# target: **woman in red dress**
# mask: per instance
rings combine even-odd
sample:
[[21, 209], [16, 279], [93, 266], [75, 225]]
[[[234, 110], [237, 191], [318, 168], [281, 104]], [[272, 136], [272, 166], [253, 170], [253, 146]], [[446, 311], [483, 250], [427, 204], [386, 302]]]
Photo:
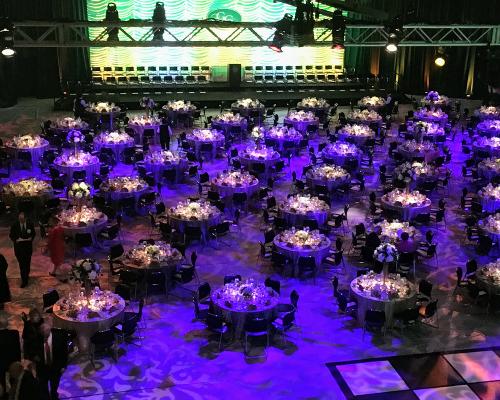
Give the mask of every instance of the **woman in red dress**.
[[64, 262], [65, 248], [64, 231], [62, 225], [58, 224], [58, 220], [53, 217], [50, 223], [51, 227], [48, 232], [48, 237], [47, 244], [49, 255], [53, 264], [53, 268], [51, 272], [49, 272], [50, 275], [55, 276], [58, 268]]

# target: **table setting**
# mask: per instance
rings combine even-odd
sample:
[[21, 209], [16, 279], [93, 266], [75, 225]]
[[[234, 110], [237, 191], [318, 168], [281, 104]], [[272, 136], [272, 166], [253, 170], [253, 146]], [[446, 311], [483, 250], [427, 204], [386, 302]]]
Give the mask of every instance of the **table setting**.
[[348, 185], [350, 181], [350, 174], [340, 166], [324, 164], [326, 165], [317, 165], [310, 169], [306, 173], [306, 181], [308, 186], [313, 190], [314, 190], [316, 186], [327, 186], [328, 191], [332, 192], [339, 187]]
[[293, 275], [296, 276], [298, 273], [298, 259], [302, 256], [310, 256], [315, 258], [317, 269], [321, 266], [323, 259], [328, 256], [331, 243], [329, 239], [324, 235], [320, 234], [318, 230], [314, 230], [310, 231], [308, 228], [300, 229], [293, 227], [291, 229], [283, 231], [274, 238], [273, 242], [279, 252], [287, 256], [293, 261], [294, 267]]
[[479, 135], [481, 136], [492, 137], [496, 137], [500, 136], [500, 119], [485, 119], [477, 124], [476, 129]]
[[404, 162], [396, 167], [393, 172], [393, 176], [394, 180], [403, 181], [409, 188], [413, 188], [427, 181], [436, 181], [439, 177], [439, 171], [434, 167], [432, 165], [425, 162]]
[[367, 124], [365, 125], [374, 124], [381, 124], [383, 120], [381, 115], [376, 112], [377, 111], [365, 109], [363, 110], [354, 110], [348, 113], [347, 120], [352, 123], [359, 124]]
[[181, 232], [184, 232], [187, 226], [196, 227], [200, 227], [204, 241], [206, 242], [208, 230], [211, 227], [220, 223], [223, 217], [222, 213], [208, 202], [202, 201], [194, 201], [186, 200], [184, 201], [180, 201], [176, 206], [169, 208], [167, 214], [171, 224], [174, 228]]
[[446, 123], [448, 121], [448, 117], [447, 113], [438, 108], [437, 109], [433, 107], [429, 108], [423, 107], [414, 112], [414, 118], [418, 120], [428, 122], [435, 123], [443, 127]]
[[326, 100], [322, 98], [311, 97], [307, 97], [302, 99], [297, 104], [297, 110], [311, 111], [316, 114], [317, 111], [322, 110], [326, 114], [330, 106]]
[[114, 125], [112, 120], [119, 115], [121, 111], [121, 108], [112, 102], [98, 102], [96, 103], [89, 103], [86, 108], [86, 112], [98, 120], [103, 116], [109, 116], [109, 129], [112, 130]]
[[358, 146], [364, 145], [367, 140], [375, 138], [375, 133], [368, 125], [360, 124], [348, 124], [340, 128], [338, 132], [338, 136], [341, 141], [352, 142]]
[[280, 160], [280, 154], [272, 148], [264, 145], [256, 145], [246, 147], [245, 149], [239, 152], [239, 159], [242, 165], [251, 170], [253, 164], [264, 164], [265, 168], [266, 174], [269, 174], [270, 169]]
[[396, 220], [390, 221], [384, 220], [374, 225], [380, 228], [381, 231], [380, 236], [382, 240], [387, 242], [394, 243], [398, 242], [401, 238], [401, 233], [406, 232], [412, 239], [417, 235], [417, 230], [406, 221], [402, 221]]
[[421, 104], [426, 107], [435, 107], [442, 108], [446, 107], [449, 103], [449, 99], [447, 96], [441, 95], [436, 91], [429, 91], [421, 100]]
[[491, 296], [495, 295], [500, 293], [500, 259], [495, 261], [487, 264], [480, 268], [476, 272], [476, 281], [478, 286], [486, 291]]
[[60, 212], [57, 216], [58, 222], [62, 227], [66, 236], [74, 237], [78, 233], [90, 233], [92, 237], [95, 246], [97, 243], [97, 234], [106, 226], [108, 219], [105, 214], [93, 207], [84, 205], [80, 206], [73, 206]]
[[161, 123], [159, 119], [153, 116], [148, 116], [143, 115], [139, 116], [135, 116], [129, 119], [128, 123], [128, 127], [134, 131], [135, 135], [135, 143], [139, 144], [143, 144], [143, 137], [145, 129], [152, 129], [154, 132], [153, 140], [151, 144], [159, 144], [159, 130]]
[[215, 129], [194, 129], [187, 134], [186, 138], [188, 142], [195, 152], [198, 157], [200, 156], [203, 144], [211, 143], [212, 145], [211, 157], [215, 158], [217, 153], [217, 149], [224, 146], [225, 138], [224, 134], [222, 132]]
[[[267, 143], [272, 142], [274, 148], [279, 151], [283, 151], [286, 147], [294, 150], [300, 148], [300, 143], [303, 138], [303, 136], [301, 132], [292, 127], [280, 126], [282, 127], [274, 126], [265, 132], [265, 136], [266, 144], [270, 145]], [[285, 142], [287, 144], [285, 147]]]
[[25, 135], [15, 136], [5, 141], [5, 147], [11, 155], [13, 159], [17, 159], [20, 152], [29, 152], [31, 156], [32, 167], [38, 165], [40, 160], [43, 155], [44, 151], [47, 149], [49, 144], [47, 140], [38, 135], [27, 134]]
[[366, 96], [364, 97], [358, 101], [358, 106], [363, 109], [365, 109], [377, 111], [386, 106], [386, 101], [384, 98], [376, 96]]
[[419, 214], [426, 214], [430, 212], [431, 202], [432, 201], [418, 191], [412, 191], [412, 192], [396, 189], [394, 190], [382, 196], [381, 201], [382, 208], [389, 210], [395, 211], [399, 213], [402, 221], [411, 221]]
[[300, 110], [298, 111], [290, 111], [284, 118], [284, 124], [288, 124], [292, 125], [295, 130], [302, 133], [306, 133], [308, 126], [319, 126], [319, 118], [311, 111]]
[[416, 301], [417, 293], [415, 286], [406, 279], [398, 274], [389, 274], [385, 277], [384, 274], [377, 274], [372, 271], [354, 279], [350, 285], [351, 291], [357, 299], [358, 307], [357, 316], [359, 325], [364, 325], [365, 315], [367, 310], [375, 310], [384, 311], [386, 315], [386, 326], [390, 328], [393, 324], [393, 317], [395, 313], [401, 312], [415, 305]]
[[126, 149], [134, 146], [134, 139], [125, 132], [115, 131], [109, 132], [103, 132], [93, 138], [94, 150], [99, 151], [103, 148], [107, 148], [112, 149], [115, 156], [115, 160], [119, 162], [121, 153]]
[[500, 158], [486, 158], [478, 163], [477, 167], [479, 176], [483, 177], [490, 181], [494, 178], [500, 175]]
[[231, 112], [226, 112], [215, 116], [212, 118], [211, 127], [215, 129], [219, 129], [225, 133], [226, 136], [229, 132], [232, 127], [241, 127], [242, 131], [245, 131], [247, 126], [247, 120], [238, 113], [234, 114]]
[[168, 150], [154, 150], [147, 153], [144, 158], [144, 164], [147, 171], [152, 173], [157, 182], [161, 180], [163, 171], [174, 169], [176, 170], [176, 181], [177, 183], [182, 181], [184, 172], [188, 169], [188, 161], [185, 157], [181, 157], [179, 153]]
[[479, 137], [473, 142], [472, 147], [473, 152], [481, 151], [487, 153], [492, 157], [500, 157], [500, 137]]
[[169, 101], [161, 108], [163, 109], [170, 112], [179, 113], [190, 114], [194, 111], [196, 110], [196, 106], [189, 101], [179, 100], [171, 100], [173, 101]]
[[231, 172], [223, 173], [212, 180], [211, 185], [212, 189], [218, 192], [221, 197], [225, 198], [229, 201], [231, 200], [234, 193], [246, 193], [249, 200], [259, 189], [259, 181], [257, 178], [245, 171], [233, 171]]
[[33, 201], [34, 211], [38, 214], [45, 202], [49, 199], [53, 197], [53, 191], [52, 187], [48, 182], [35, 178], [27, 178], [16, 181], [10, 181], [3, 186], [2, 191], [2, 197], [5, 203], [16, 208], [17, 210], [19, 202], [27, 200]]
[[106, 200], [106, 201], [116, 203], [125, 198], [133, 197], [137, 206], [140, 196], [149, 190], [148, 184], [142, 179], [138, 177], [120, 176], [114, 176], [116, 177], [111, 177], [104, 181], [100, 186], [100, 190], [103, 194]]
[[499, 243], [500, 237], [500, 213], [496, 213], [486, 217], [485, 219], [479, 221], [478, 224], [488, 235], [492, 239], [494, 243]]
[[325, 201], [321, 200], [317, 197], [303, 194], [298, 194], [288, 197], [286, 200], [279, 204], [279, 208], [278, 210], [289, 226], [302, 226], [305, 219], [313, 219], [317, 221], [319, 226], [323, 226], [327, 221], [330, 210], [330, 206]]
[[438, 124], [433, 122], [420, 121], [416, 122], [409, 120], [406, 124], [408, 132], [413, 133], [416, 140], [419, 141], [424, 140], [434, 142], [439, 142], [443, 143], [446, 139], [446, 134], [444, 128]]
[[54, 167], [62, 173], [66, 175], [66, 183], [68, 184], [73, 181], [73, 173], [76, 171], [86, 171], [86, 182], [93, 183], [93, 174], [98, 174], [100, 169], [100, 163], [99, 158], [89, 153], [77, 150], [79, 151], [73, 152], [67, 151], [58, 156], [54, 161]]
[[478, 117], [479, 119], [484, 120], [491, 119], [496, 120], [500, 119], [500, 107], [490, 106], [482, 106], [474, 111], [474, 115]]
[[89, 124], [80, 118], [65, 117], [60, 119], [57, 119], [51, 123], [51, 128], [58, 132], [62, 133], [66, 133], [71, 130], [78, 130], [83, 131], [89, 129]]
[[240, 336], [247, 316], [256, 314], [270, 321], [276, 316], [275, 309], [279, 302], [279, 294], [270, 288], [260, 282], [256, 282], [251, 278], [244, 281], [236, 280], [226, 284], [222, 287], [215, 290], [211, 296], [212, 303], [216, 311], [220, 313], [225, 317], [226, 321], [232, 324], [236, 338]]
[[494, 185], [490, 183], [478, 191], [478, 196], [481, 202], [484, 211], [490, 213], [494, 213], [498, 210], [500, 210], [500, 185]]
[[244, 117], [248, 117], [252, 111], [258, 112], [261, 117], [265, 110], [265, 106], [257, 99], [246, 98], [242, 98], [237, 100], [231, 104], [231, 110], [238, 113]]
[[322, 150], [322, 158], [325, 163], [337, 165], [341, 167], [345, 165], [346, 161], [354, 159], [358, 161], [358, 165], [360, 164], [363, 152], [354, 144], [346, 142], [341, 141], [337, 141], [329, 144]]
[[398, 145], [397, 150], [400, 155], [405, 159], [411, 161], [415, 158], [423, 159], [427, 163], [431, 162], [440, 156], [440, 150], [434, 143], [425, 141], [423, 142], [418, 142], [415, 140], [405, 140], [402, 144]]

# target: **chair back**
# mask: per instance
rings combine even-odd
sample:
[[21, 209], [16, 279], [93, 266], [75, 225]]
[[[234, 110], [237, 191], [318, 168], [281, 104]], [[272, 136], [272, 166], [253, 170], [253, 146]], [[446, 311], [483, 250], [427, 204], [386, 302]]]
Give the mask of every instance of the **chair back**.
[[299, 297], [300, 297], [297, 291], [293, 289], [290, 295], [290, 300], [292, 305], [294, 306], [295, 310], [298, 310], [298, 305]]
[[266, 278], [265, 282], [265, 286], [270, 288], [279, 294], [280, 294], [280, 281], [271, 279], [272, 278]]
[[424, 279], [422, 279], [419, 283], [419, 292], [429, 298], [431, 298], [431, 294], [433, 286], [433, 284], [428, 281]]
[[267, 333], [269, 325], [269, 323], [266, 319], [262, 318], [249, 318], [245, 323], [245, 324], [244, 328], [246, 332], [257, 333]]
[[365, 317], [365, 323], [372, 325], [384, 326], [386, 320], [386, 316], [385, 311], [373, 310], [366, 310]]
[[110, 260], [113, 260], [120, 257], [124, 254], [124, 249], [122, 245], [123, 244], [117, 244], [110, 247], [110, 249], [109, 256]]
[[431, 318], [437, 311], [437, 304], [438, 300], [436, 299], [430, 302], [429, 302], [425, 308], [425, 318]]
[[237, 281], [235, 280], [241, 281], [242, 279], [241, 275], [237, 274], [233, 275], [228, 275], [224, 276], [224, 285], [231, 283]]
[[52, 306], [58, 301], [60, 297], [58, 292], [56, 291], [58, 290], [53, 289], [43, 295], [43, 307], [44, 309]]
[[200, 301], [201, 301], [209, 297], [211, 293], [211, 287], [209, 283], [207, 282], [205, 282], [198, 287], [197, 292], [197, 300]]

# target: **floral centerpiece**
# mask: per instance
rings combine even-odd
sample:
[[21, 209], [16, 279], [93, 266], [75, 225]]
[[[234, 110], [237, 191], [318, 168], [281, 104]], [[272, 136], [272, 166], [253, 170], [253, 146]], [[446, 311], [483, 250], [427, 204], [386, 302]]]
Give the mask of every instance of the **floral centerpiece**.
[[431, 108], [429, 109], [425, 108], [421, 108], [415, 112], [414, 115], [415, 118], [420, 120], [427, 121], [435, 121], [440, 122], [448, 119], [448, 115], [445, 112], [438, 108], [439, 109]]
[[68, 297], [61, 299], [58, 303], [59, 309], [57, 312], [66, 318], [81, 322], [94, 321], [98, 321], [108, 319], [119, 312], [124, 309], [125, 305], [124, 300], [117, 295], [109, 291], [102, 291], [97, 287], [85, 293], [79, 291], [76, 295], [70, 292]]
[[239, 113], [234, 114], [230, 112], [226, 112], [213, 117], [213, 121], [217, 122], [228, 123], [241, 123], [243, 119], [240, 115]]
[[97, 285], [99, 281], [99, 277], [102, 269], [100, 264], [95, 260], [90, 258], [86, 258], [77, 261], [72, 267], [70, 274], [70, 280], [72, 281], [81, 283], [85, 288], [87, 296], [91, 294], [91, 285]]
[[175, 264], [180, 262], [183, 258], [183, 257], [179, 250], [172, 247], [167, 243], [158, 240], [155, 244], [140, 244], [131, 249], [126, 255], [127, 259], [131, 260], [135, 265], [145, 266], [159, 264]]
[[377, 247], [374, 251], [373, 256], [374, 259], [383, 264], [383, 283], [385, 284], [387, 279], [388, 273], [388, 267], [389, 263], [397, 262], [399, 256], [398, 252], [395, 246], [389, 243], [383, 243]]
[[81, 131], [73, 129], [68, 132], [66, 139], [68, 143], [72, 143], [74, 146], [74, 155], [78, 157], [78, 148], [79, 144], [83, 142], [85, 140], [85, 136], [83, 135]]
[[316, 166], [307, 172], [307, 176], [316, 179], [328, 180], [347, 179], [349, 178], [349, 174], [346, 170], [341, 167], [334, 165], [323, 165], [319, 166]]
[[314, 196], [300, 194], [296, 194], [298, 195], [291, 196], [280, 205], [280, 209], [289, 212], [293, 213], [304, 214], [318, 212], [324, 212], [330, 210], [330, 206], [324, 201]]
[[375, 133], [368, 125], [358, 124], [347, 124], [339, 130], [339, 134], [343, 134], [348, 136], [367, 137], [372, 137], [376, 134]]
[[364, 109], [366, 110], [355, 110], [350, 112], [347, 116], [348, 119], [353, 120], [372, 123], [380, 122], [382, 119], [381, 115], [379, 115], [376, 111], [372, 110]]
[[103, 213], [92, 207], [88, 207], [84, 205], [79, 209], [73, 207], [64, 210], [60, 212], [57, 216], [60, 224], [64, 226], [73, 227], [83, 227], [91, 225], [97, 223], [101, 222], [107, 218]]
[[497, 213], [493, 215], [489, 215], [486, 219], [482, 221], [483, 226], [489, 231], [493, 232], [498, 233], [500, 232], [500, 213]]
[[394, 274], [388, 274], [385, 278], [384, 276], [373, 272], [370, 272], [357, 278], [353, 282], [351, 287], [356, 291], [374, 298], [385, 300], [390, 300], [407, 298], [412, 294], [413, 290], [411, 285], [407, 279]]
[[90, 196], [90, 186], [84, 182], [79, 182], [81, 183], [74, 182], [67, 192], [68, 198], [73, 204], [80, 208], [85, 204], [85, 202], [89, 200]]
[[322, 98], [310, 97], [306, 97], [301, 100], [301, 101], [297, 103], [297, 107], [310, 108], [328, 108], [329, 106], [328, 102], [326, 100]]
[[437, 150], [437, 146], [434, 144], [430, 142], [425, 141], [421, 143], [416, 141], [417, 140], [407, 140], [400, 145], [399, 148], [407, 152], [414, 153], [426, 153]]
[[383, 107], [386, 105], [386, 101], [384, 98], [376, 96], [366, 96], [364, 97], [358, 101], [358, 106], [363, 108], [367, 108], [369, 109], [371, 108], [375, 109]]
[[84, 130], [89, 128], [89, 124], [79, 118], [75, 119], [71, 117], [66, 117], [61, 119], [56, 119], [56, 120], [52, 125], [54, 128], [68, 130], [74, 129], [79, 130]]
[[94, 140], [95, 142], [107, 145], [120, 144], [134, 144], [134, 139], [126, 133], [117, 131], [113, 131], [111, 132], [104, 132], [98, 135]]
[[233, 102], [233, 107], [242, 108], [259, 108], [263, 107], [263, 105], [258, 99], [244, 98], [242, 99], [238, 99], [234, 104]]
[[15, 136], [6, 142], [6, 146], [10, 147], [22, 149], [30, 149], [44, 146], [49, 144], [46, 140], [38, 135], [27, 134], [22, 136]]
[[500, 185], [494, 185], [490, 183], [488, 185], [479, 190], [478, 194], [484, 198], [489, 199], [487, 198], [494, 200], [499, 200], [500, 198]]
[[500, 119], [500, 107], [490, 106], [481, 106], [479, 109], [475, 110], [475, 115], [479, 117], [481, 119]]
[[284, 126], [282, 127], [276, 127], [272, 126], [265, 134], [265, 136], [274, 139], [295, 140], [299, 140], [303, 137], [301, 133], [294, 128], [292, 127], [288, 128]]
[[233, 187], [247, 187], [258, 183], [258, 179], [245, 171], [232, 171], [234, 172], [229, 172], [218, 177], [213, 180], [213, 184], [217, 185]]
[[259, 142], [264, 139], [265, 134], [265, 130], [263, 127], [259, 126], [255, 126], [252, 130], [250, 136], [252, 140], [258, 143]]
[[121, 111], [120, 107], [115, 105], [114, 103], [106, 102], [100, 102], [96, 103], [90, 103], [86, 109], [88, 112], [99, 113], [106, 113], [119, 112]]
[[276, 159], [280, 157], [279, 153], [272, 148], [266, 147], [264, 144], [256, 148], [252, 147], [248, 147], [240, 153], [241, 157], [250, 159], [255, 160], [269, 160]]
[[398, 190], [400, 189], [395, 189], [382, 197], [391, 204], [395, 205], [399, 203], [402, 207], [417, 206], [423, 205], [429, 201], [427, 197], [418, 191], [409, 192]]
[[187, 139], [194, 140], [194, 141], [211, 142], [220, 141], [224, 139], [224, 135], [216, 129], [194, 129], [193, 131], [187, 134]]
[[337, 142], [329, 144], [323, 149], [322, 153], [323, 157], [328, 158], [332, 158], [338, 156], [348, 157], [355, 158], [361, 155], [361, 150], [355, 145], [347, 142], [337, 141]]
[[478, 163], [478, 169], [486, 169], [495, 172], [496, 175], [500, 174], [500, 158], [487, 158]]
[[35, 197], [50, 193], [52, 192], [52, 188], [49, 183], [35, 178], [29, 178], [27, 179], [22, 179], [16, 182], [9, 182], [3, 186], [3, 191], [5, 194], [12, 195], [18, 197]]
[[198, 201], [190, 201], [189, 200], [180, 202], [174, 207], [170, 208], [170, 215], [176, 218], [187, 220], [199, 221], [206, 220], [212, 217], [220, 214], [219, 210], [208, 202]]
[[449, 102], [449, 100], [447, 96], [441, 95], [436, 91], [429, 91], [426, 95], [426, 96], [422, 98], [421, 102], [423, 105], [430, 106], [446, 106]]
[[279, 295], [270, 288], [261, 283], [255, 283], [252, 279], [244, 281], [236, 280], [226, 284], [222, 288], [215, 291], [213, 298], [214, 302], [219, 304], [224, 307], [239, 311], [250, 311], [261, 310], [275, 305], [279, 300]]
[[317, 118], [313, 112], [309, 111], [306, 111], [301, 110], [297, 111], [291, 111], [287, 114], [286, 119], [296, 121], [315, 121]]
[[99, 163], [99, 158], [89, 153], [83, 152], [79, 152], [76, 154], [64, 153], [57, 157], [54, 162], [55, 164], [63, 166], [83, 166], [97, 164]]
[[102, 183], [99, 189], [104, 192], [136, 192], [144, 189], [148, 187], [147, 183], [143, 179], [136, 177], [121, 176], [117, 177], [110, 178]]
[[326, 238], [324, 235], [320, 234], [318, 230], [311, 231], [307, 228], [296, 230], [294, 227], [289, 230], [284, 231], [277, 237], [278, 241], [284, 244], [289, 247], [293, 248], [302, 249], [316, 249], [322, 244], [326, 242]]
[[391, 222], [385, 220], [376, 225], [381, 228], [381, 236], [388, 239], [393, 242], [395, 242], [400, 239], [402, 233], [404, 232], [408, 233], [410, 237], [415, 236], [416, 231], [414, 227], [410, 226], [408, 222], [402, 222], [395, 220]]
[[488, 147], [498, 149], [496, 148], [500, 148], [500, 138], [498, 137], [490, 137], [492, 138], [484, 137], [479, 137], [474, 143], [475, 146], [484, 148]]
[[423, 121], [419, 121], [415, 124], [409, 124], [408, 128], [410, 129], [413, 128], [413, 130], [417, 130], [424, 133], [425, 135], [430, 136], [428, 135], [437, 136], [441, 136], [445, 135], [444, 128], [442, 127], [438, 124], [433, 122]]
[[476, 129], [480, 132], [484, 132], [496, 135], [500, 135], [500, 120], [494, 119], [487, 119], [477, 124]]
[[425, 162], [415, 162], [411, 163], [409, 162], [405, 162], [394, 169], [394, 176], [398, 181], [403, 181], [407, 184], [414, 180], [418, 177], [423, 176], [432, 176], [436, 174], [435, 168], [431, 165]]
[[497, 286], [500, 285], [500, 261], [496, 259], [496, 261], [490, 263], [481, 268], [477, 271], [477, 275], [482, 278], [492, 283]]
[[167, 110], [171, 110], [179, 112], [179, 111], [183, 111], [187, 112], [188, 111], [192, 111], [196, 109], [196, 107], [189, 101], [179, 100], [175, 100], [177, 101], [168, 101], [162, 108]]
[[139, 101], [141, 107], [145, 108], [146, 112], [146, 116], [148, 117], [151, 115], [152, 109], [153, 111], [156, 106], [156, 105], [155, 101], [152, 98], [144, 96], [144, 97], [141, 98], [140, 103]]
[[147, 154], [144, 159], [146, 163], [157, 164], [178, 164], [181, 159], [180, 155], [169, 150], [164, 150], [160, 151], [153, 151]]

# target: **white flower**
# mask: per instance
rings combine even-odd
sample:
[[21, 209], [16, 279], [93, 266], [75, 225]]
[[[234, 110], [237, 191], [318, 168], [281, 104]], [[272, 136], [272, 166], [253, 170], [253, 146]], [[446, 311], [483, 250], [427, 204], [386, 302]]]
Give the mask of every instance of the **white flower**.
[[87, 185], [83, 182], [82, 181], [79, 185], [80, 188], [83, 189], [87, 189]]
[[97, 277], [97, 272], [95, 271], [91, 271], [89, 274], [89, 279], [91, 280], [95, 280]]
[[72, 188], [72, 190], [77, 190], [79, 187], [78, 183], [74, 182], [76, 183], [73, 183]]
[[92, 267], [92, 265], [88, 262], [84, 262], [83, 265], [84, 270], [87, 271], [91, 271]]
[[75, 197], [78, 198], [82, 198], [82, 192], [76, 192]]

